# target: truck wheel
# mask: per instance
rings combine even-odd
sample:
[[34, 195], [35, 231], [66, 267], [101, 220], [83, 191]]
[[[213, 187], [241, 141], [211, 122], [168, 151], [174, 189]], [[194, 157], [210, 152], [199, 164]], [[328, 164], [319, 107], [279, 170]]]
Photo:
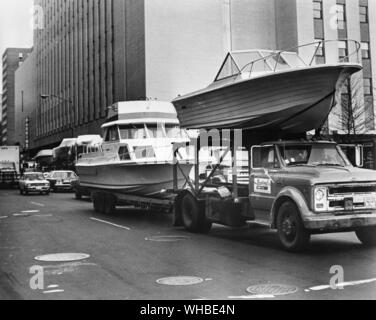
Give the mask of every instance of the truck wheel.
[[304, 250], [308, 246], [310, 239], [310, 235], [309, 231], [305, 228], [296, 205], [290, 201], [286, 201], [288, 202], [283, 203], [279, 209], [277, 219], [277, 226], [279, 238], [281, 243], [286, 250], [293, 252], [298, 252]]
[[376, 246], [376, 227], [372, 226], [373, 227], [365, 227], [361, 228], [356, 231], [356, 234], [359, 240], [366, 246]]
[[104, 197], [104, 214], [108, 215], [112, 215], [115, 212], [116, 208], [116, 199], [115, 197], [111, 195], [108, 195]]
[[94, 194], [93, 197], [93, 204], [94, 210], [98, 213], [104, 213], [104, 199], [103, 195], [99, 194]]
[[209, 232], [212, 226], [212, 223], [206, 219], [204, 210], [200, 206], [196, 199], [190, 194], [184, 196], [182, 203], [182, 217], [183, 223], [186, 229], [191, 232], [196, 233], [205, 233]]

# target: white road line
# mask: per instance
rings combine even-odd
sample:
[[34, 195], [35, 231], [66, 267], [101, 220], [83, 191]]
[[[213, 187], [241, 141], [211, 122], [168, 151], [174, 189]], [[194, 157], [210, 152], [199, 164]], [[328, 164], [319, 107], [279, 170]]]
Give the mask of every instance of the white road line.
[[23, 211], [20, 212], [24, 213], [38, 213], [41, 211], [39, 210], [27, 210]]
[[12, 215], [15, 217], [25, 217], [30, 216], [26, 213], [17, 213]]
[[119, 225], [106, 221], [98, 219], [92, 217], [91, 219], [90, 217], [91, 220], [99, 222], [110, 225], [116, 227], [124, 229], [130, 231], [131, 229], [127, 227]]
[[[337, 288], [339, 288], [349, 286], [353, 286], [370, 283], [375, 282], [376, 282], [376, 278], [372, 278], [370, 279], [363, 280], [344, 282], [340, 283], [336, 283]], [[305, 292], [314, 291], [319, 291], [324, 290], [331, 289], [331, 286], [329, 285], [322, 285], [318, 286], [315, 286], [310, 288]]]
[[45, 291], [42, 293], [46, 294], [59, 293], [65, 292], [63, 291], [65, 290], [60, 289], [58, 290], [53, 290]]
[[8, 216], [0, 216], [0, 219], [4, 219], [8, 218]]
[[55, 289], [59, 287], [59, 285], [50, 285], [46, 288], [51, 289]]
[[41, 207], [45, 207], [45, 205], [40, 203], [34, 202], [30, 202], [31, 204]]
[[39, 214], [37, 215], [33, 215], [33, 217], [42, 217], [40, 218], [47, 217], [51, 217], [54, 215], [50, 214]]

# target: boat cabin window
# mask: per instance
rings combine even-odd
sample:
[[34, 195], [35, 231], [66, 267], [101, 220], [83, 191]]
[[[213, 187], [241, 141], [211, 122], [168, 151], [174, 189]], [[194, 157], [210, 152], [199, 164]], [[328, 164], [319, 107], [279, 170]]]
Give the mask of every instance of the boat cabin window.
[[141, 124], [137, 125], [122, 125], [118, 128], [120, 128], [120, 136], [122, 140], [131, 139], [146, 139], [147, 137], [144, 124]]
[[146, 124], [147, 132], [150, 138], [165, 138], [165, 134], [163, 130], [163, 124], [161, 123], [157, 123], [159, 124]]
[[121, 146], [119, 149], [119, 154], [120, 160], [124, 161], [131, 160], [130, 154], [129, 151], [128, 146]]
[[116, 126], [112, 126], [107, 129], [106, 137], [105, 141], [108, 142], [115, 142], [120, 140], [119, 135], [118, 127]]
[[148, 158], [155, 158], [156, 156], [154, 150], [155, 149], [151, 146], [139, 146], [134, 148], [134, 152], [137, 159]]
[[173, 139], [174, 138], [188, 138], [188, 135], [186, 131], [182, 129], [177, 125], [171, 124], [166, 124], [165, 127], [167, 138]]

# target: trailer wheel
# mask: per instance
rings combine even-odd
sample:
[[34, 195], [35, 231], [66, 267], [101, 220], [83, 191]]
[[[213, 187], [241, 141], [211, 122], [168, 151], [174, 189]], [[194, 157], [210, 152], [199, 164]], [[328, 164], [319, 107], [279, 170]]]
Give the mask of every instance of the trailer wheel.
[[115, 212], [116, 208], [116, 202], [117, 202], [115, 197], [111, 195], [106, 195], [104, 198], [104, 214], [108, 215], [112, 215]]
[[308, 246], [310, 239], [310, 235], [309, 231], [305, 228], [296, 205], [290, 201], [285, 201], [280, 207], [278, 212], [277, 221], [277, 226], [279, 238], [281, 243], [286, 250], [293, 252], [297, 252], [302, 251]]
[[22, 189], [20, 187], [20, 195], [23, 195], [24, 193]]
[[75, 196], [76, 200], [81, 200], [82, 198], [81, 192], [80, 194], [77, 190], [75, 193]]
[[199, 203], [197, 201], [190, 193], [184, 196], [182, 203], [182, 217], [183, 223], [186, 229], [191, 232], [196, 233], [205, 233], [209, 232], [212, 226], [212, 223], [206, 219], [204, 209], [200, 207]]
[[356, 229], [356, 234], [358, 238], [363, 244], [363, 245], [371, 247], [374, 246], [376, 246], [376, 227], [372, 226], [373, 227], [364, 227], [357, 230]]
[[98, 213], [104, 213], [104, 198], [102, 194], [98, 193], [93, 195], [93, 204], [94, 210]]

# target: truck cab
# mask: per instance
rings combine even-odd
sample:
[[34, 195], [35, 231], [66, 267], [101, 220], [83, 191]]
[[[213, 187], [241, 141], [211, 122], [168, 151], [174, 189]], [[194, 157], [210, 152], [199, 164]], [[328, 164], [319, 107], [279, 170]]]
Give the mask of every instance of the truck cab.
[[375, 244], [376, 234], [376, 171], [357, 168], [352, 165], [340, 147], [336, 143], [328, 141], [281, 141], [253, 147], [251, 151], [251, 168], [249, 190], [250, 213], [254, 220], [266, 224], [278, 230], [281, 242], [286, 248], [299, 249], [307, 243], [311, 234], [347, 231], [355, 231], [359, 239], [366, 244]]

